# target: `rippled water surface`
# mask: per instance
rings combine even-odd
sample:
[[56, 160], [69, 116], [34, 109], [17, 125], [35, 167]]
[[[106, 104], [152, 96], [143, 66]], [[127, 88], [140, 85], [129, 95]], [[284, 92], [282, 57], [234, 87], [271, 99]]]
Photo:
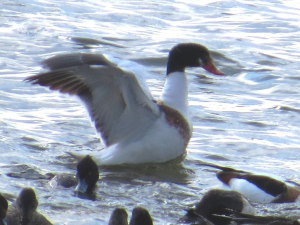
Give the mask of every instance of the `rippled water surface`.
[[[292, 0], [270, 1], [216, 0], [194, 1], [100, 1], [92, 0], [54, 1], [34, 0], [10, 1], [2, 0], [0, 12], [0, 143], [0, 191], [13, 200], [23, 187], [32, 186], [37, 192], [40, 204], [39, 209], [55, 224], [106, 224], [113, 209], [118, 206], [125, 206], [129, 212], [137, 205], [148, 208], [157, 224], [173, 224], [184, 214], [183, 210], [198, 201], [206, 189], [218, 183], [214, 170], [198, 165], [203, 161], [256, 172], [270, 173], [299, 183], [300, 131], [300, 50], [300, 3]], [[40, 61], [56, 54], [66, 52], [85, 52], [108, 53], [114, 56], [133, 60], [140, 64], [148, 71], [147, 80], [154, 95], [158, 97], [164, 83], [167, 54], [171, 47], [180, 42], [194, 42], [203, 44], [210, 49], [216, 66], [227, 75], [223, 77], [212, 76], [201, 69], [188, 69], [190, 110], [194, 125], [193, 136], [187, 150], [188, 154], [182, 164], [146, 165], [135, 167], [100, 167], [101, 176], [96, 190], [97, 196], [95, 201], [77, 198], [72, 189], [52, 189], [48, 184], [49, 173], [75, 172], [76, 162], [67, 152], [93, 151], [103, 148], [82, 107], [77, 100], [39, 86], [33, 86], [22, 81], [25, 77], [41, 72]], [[274, 213], [281, 215], [300, 215], [300, 206], [296, 204], [276, 204], [272, 205], [256, 205], [256, 210], [259, 214]]]

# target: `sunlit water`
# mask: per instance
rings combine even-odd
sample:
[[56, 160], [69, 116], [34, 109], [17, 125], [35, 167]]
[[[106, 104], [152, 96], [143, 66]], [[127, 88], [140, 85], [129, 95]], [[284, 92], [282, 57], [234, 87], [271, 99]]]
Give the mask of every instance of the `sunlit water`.
[[[136, 206], [147, 207], [157, 224], [173, 224], [184, 214], [184, 209], [198, 201], [207, 189], [217, 184], [216, 170], [197, 165], [203, 161], [256, 172], [269, 173], [299, 182], [300, 132], [300, 50], [300, 4], [296, 1], [246, 1], [241, 0], [229, 1], [208, 0], [204, 1], [107, 1], [86, 0], [62, 1], [27, 0], [16, 1], [3, 0], [0, 4], [0, 109], [0, 150], [1, 154], [0, 191], [13, 200], [24, 186], [35, 187], [40, 202], [39, 211], [45, 214], [55, 224], [106, 224], [113, 209], [118, 206], [124, 207], [130, 212]], [[108, 53], [114, 56], [134, 60], [143, 66], [148, 71], [147, 80], [154, 95], [158, 97], [164, 83], [167, 54], [171, 47], [180, 42], [194, 42], [203, 44], [210, 49], [216, 65], [226, 76], [213, 76], [200, 69], [189, 69], [189, 102], [194, 125], [193, 136], [187, 150], [187, 156], [181, 165], [143, 165], [139, 167], [124, 167], [100, 168], [101, 176], [96, 191], [97, 197], [95, 201], [77, 198], [72, 189], [52, 189], [48, 184], [48, 173], [75, 172], [76, 161], [66, 152], [91, 151], [103, 148], [82, 107], [77, 100], [22, 81], [25, 77], [41, 72], [40, 61], [56, 54], [66, 52], [83, 52]], [[296, 204], [276, 204], [262, 205], [256, 204], [256, 210], [259, 214], [300, 215], [300, 206]]]

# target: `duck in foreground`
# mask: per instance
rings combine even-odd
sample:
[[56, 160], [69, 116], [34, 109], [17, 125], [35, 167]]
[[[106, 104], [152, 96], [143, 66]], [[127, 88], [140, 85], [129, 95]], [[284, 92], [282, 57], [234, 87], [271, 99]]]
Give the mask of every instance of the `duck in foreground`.
[[23, 188], [16, 200], [9, 206], [7, 213], [7, 223], [10, 225], [52, 225], [52, 223], [51, 222], [47, 220], [47, 218], [38, 212], [36, 210], [38, 206], [38, 201], [35, 194], [34, 190], [31, 188]]
[[184, 43], [174, 46], [169, 53], [167, 68], [167, 75], [165, 85], [159, 100], [154, 100], [141, 74], [135, 74], [121, 67], [123, 62], [116, 64], [110, 61], [104, 55], [98, 54], [77, 53], [54, 56], [42, 62], [43, 66], [51, 71], [26, 78], [25, 81], [49, 87], [50, 89], [77, 96], [84, 104], [95, 127], [107, 148], [92, 154], [99, 165], [134, 163], [162, 163], [183, 156], [186, 152], [186, 148], [191, 137], [191, 126], [188, 119], [188, 107], [187, 100], [188, 94], [185, 67], [201, 67], [210, 72], [217, 75], [224, 75], [214, 65], [207, 48], [201, 45], [192, 43]]
[[212, 225], [212, 224], [217, 225], [224, 225], [229, 224], [233, 219], [226, 217], [232, 214], [228, 210], [250, 214], [254, 214], [254, 210], [252, 206], [246, 198], [245, 198], [239, 193], [235, 191], [218, 189], [212, 189], [204, 194], [200, 202], [193, 208], [188, 210], [185, 216], [178, 221], [181, 223], [186, 223]]
[[112, 212], [108, 225], [128, 225], [128, 215], [126, 210], [122, 208], [117, 208]]
[[[129, 225], [153, 225], [153, 221], [149, 213], [145, 208], [139, 207], [135, 207], [132, 212], [132, 214]], [[112, 213], [108, 225], [128, 225], [128, 215], [125, 209], [121, 208], [116, 208]]]
[[129, 225], [153, 225], [153, 222], [151, 217], [149, 213], [145, 208], [139, 207], [135, 207], [132, 212], [132, 214]]
[[0, 225], [4, 225], [8, 224], [6, 222], [6, 215], [8, 207], [8, 203], [4, 196], [1, 193], [0, 195]]

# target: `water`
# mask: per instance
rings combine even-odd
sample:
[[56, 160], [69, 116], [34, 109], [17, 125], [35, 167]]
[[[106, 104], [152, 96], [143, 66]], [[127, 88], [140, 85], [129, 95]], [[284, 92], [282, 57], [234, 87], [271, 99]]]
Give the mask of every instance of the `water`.
[[[157, 224], [173, 224], [184, 214], [183, 210], [198, 201], [206, 190], [218, 182], [215, 176], [216, 170], [197, 165], [203, 161], [255, 172], [269, 173], [299, 182], [300, 132], [299, 78], [300, 64], [299, 40], [300, 32], [300, 4], [296, 1], [245, 1], [241, 0], [231, 1], [210, 0], [202, 1], [108, 1], [102, 2], [93, 0], [53, 1], [33, 0], [13, 1], [3, 0], [1, 4], [0, 69], [0, 151], [1, 155], [0, 190], [12, 201], [23, 187], [34, 186], [39, 198], [39, 209], [55, 224], [106, 224], [113, 209], [118, 206], [124, 206], [129, 212], [137, 205], [148, 208]], [[149, 73], [147, 81], [155, 96], [159, 96], [164, 83], [167, 52], [171, 47], [180, 42], [194, 42], [203, 44], [210, 49], [216, 66], [227, 75], [223, 77], [213, 76], [200, 69], [188, 69], [190, 109], [194, 124], [194, 133], [187, 150], [188, 154], [182, 165], [145, 165], [138, 167], [110, 167], [100, 168], [101, 176], [96, 190], [97, 198], [94, 202], [76, 197], [72, 189], [52, 189], [48, 184], [48, 173], [75, 172], [76, 162], [67, 152], [101, 149], [101, 144], [88, 120], [84, 109], [77, 100], [21, 81], [26, 77], [42, 71], [38, 64], [41, 60], [63, 52], [95, 52], [108, 53], [114, 56], [133, 60], [144, 66]], [[299, 204], [276, 204], [262, 205], [256, 204], [256, 210], [259, 214], [300, 215]]]

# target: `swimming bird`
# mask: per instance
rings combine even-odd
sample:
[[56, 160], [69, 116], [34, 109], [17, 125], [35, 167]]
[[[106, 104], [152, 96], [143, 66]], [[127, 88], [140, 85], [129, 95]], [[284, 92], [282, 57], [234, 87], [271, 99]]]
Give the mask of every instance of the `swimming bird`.
[[237, 212], [241, 212], [250, 214], [254, 214], [254, 210], [252, 206], [245, 197], [244, 197], [239, 193], [235, 191], [218, 189], [212, 189], [204, 194], [200, 202], [196, 204], [194, 208], [187, 210], [187, 214], [178, 221], [184, 223], [192, 223], [196, 222], [201, 224], [212, 225], [210, 224], [219, 225], [223, 225], [230, 224], [232, 218], [223, 217], [230, 214], [227, 209], [233, 210]]
[[36, 210], [38, 206], [38, 201], [35, 194], [34, 190], [31, 188], [23, 188], [16, 200], [9, 206], [7, 213], [7, 223], [10, 225], [52, 225], [52, 223], [44, 216], [38, 212]]
[[221, 171], [220, 171], [217, 174], [218, 179], [231, 188], [231, 189], [239, 192], [249, 199], [251, 201], [261, 203], [277, 203], [296, 202], [300, 201], [300, 185], [290, 183], [282, 181], [266, 175], [255, 174], [248, 172]]
[[78, 185], [76, 186], [75, 190], [83, 193], [92, 193], [95, 188], [95, 186], [99, 178], [99, 172], [98, 167], [97, 165], [89, 155], [88, 155], [81, 160], [80, 160], [78, 164], [77, 165], [77, 170], [76, 177], [78, 181]]
[[140, 207], [136, 207], [132, 210], [132, 214], [129, 225], [153, 225], [153, 221], [150, 215], [150, 214], [147, 209]]
[[7, 224], [5, 219], [6, 217], [6, 215], [8, 207], [8, 203], [4, 196], [1, 193], [0, 196], [0, 225], [5, 225]]
[[211, 167], [221, 170], [216, 173], [218, 179], [225, 185], [231, 189], [240, 193], [252, 202], [263, 203], [276, 203], [299, 202], [300, 200], [300, 184], [285, 181], [275, 178], [270, 175], [257, 174], [249, 172], [228, 167], [221, 166], [209, 163], [198, 163], [198, 165], [202, 165]]
[[87, 155], [78, 162], [77, 166], [77, 170], [76, 177], [74, 175], [70, 174], [58, 174], [49, 182], [51, 187], [62, 186], [68, 188], [74, 186], [76, 186], [75, 190], [82, 193], [92, 193], [94, 190], [97, 182], [99, 178], [99, 170], [97, 165], [89, 155]]
[[[132, 213], [129, 225], [153, 225], [153, 221], [147, 209], [140, 207], [135, 207], [132, 211]], [[116, 208], [111, 215], [108, 225], [128, 225], [128, 215], [125, 209], [121, 208]]]
[[166, 82], [159, 100], [154, 100], [141, 74], [136, 74], [118, 66], [127, 65], [120, 60], [117, 64], [110, 61], [111, 57], [100, 54], [77, 53], [58, 55], [45, 60], [41, 64], [50, 71], [29, 77], [25, 81], [49, 87], [50, 89], [77, 96], [84, 104], [92, 121], [106, 148], [92, 155], [99, 165], [111, 164], [144, 163], [160, 163], [184, 156], [191, 136], [191, 125], [188, 118], [188, 107], [187, 100], [188, 94], [185, 67], [201, 67], [210, 72], [217, 75], [224, 75], [214, 65], [208, 49], [200, 44], [190, 43], [181, 43], [172, 48], [168, 57]]
[[112, 212], [108, 225], [128, 225], [128, 215], [125, 209], [121, 208], [117, 208]]

